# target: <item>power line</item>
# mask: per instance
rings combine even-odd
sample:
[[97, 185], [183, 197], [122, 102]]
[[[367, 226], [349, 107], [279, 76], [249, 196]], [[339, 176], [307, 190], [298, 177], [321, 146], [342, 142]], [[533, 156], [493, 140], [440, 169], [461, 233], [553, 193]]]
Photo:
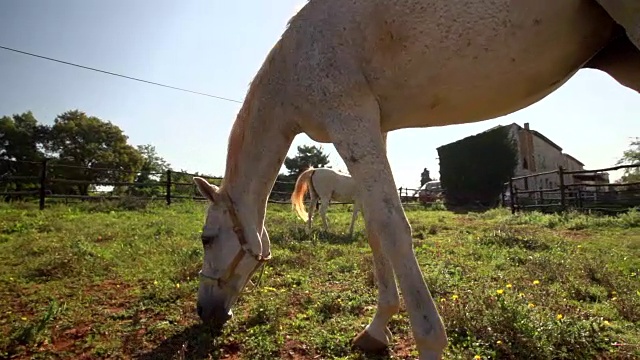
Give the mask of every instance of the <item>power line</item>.
[[240, 101], [223, 97], [200, 92], [190, 90], [154, 82], [142, 79], [132, 77], [107, 71], [94, 68], [73, 63], [52, 58], [27, 52], [3, 46], [0, 45], [0, 49], [11, 51], [43, 59], [60, 63], [85, 69], [103, 73], [145, 83], [191, 93], [236, 103], [243, 103]]

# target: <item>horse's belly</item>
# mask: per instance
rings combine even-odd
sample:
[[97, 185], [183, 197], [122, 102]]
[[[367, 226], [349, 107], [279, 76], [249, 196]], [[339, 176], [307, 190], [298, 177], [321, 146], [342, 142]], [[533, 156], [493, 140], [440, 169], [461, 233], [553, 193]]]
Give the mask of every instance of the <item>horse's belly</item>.
[[606, 13], [595, 4], [582, 0], [554, 1], [524, 0], [516, 2], [506, 1], [483, 2], [483, 8], [493, 5], [498, 7], [490, 17], [470, 11], [448, 11], [447, 16], [429, 19], [434, 25], [420, 27], [410, 21], [397, 25], [389, 30], [397, 32], [392, 43], [403, 51], [373, 55], [364, 66], [366, 75], [380, 103], [383, 129], [387, 131], [406, 127], [435, 126], [484, 120], [514, 112], [543, 98], [565, 82], [610, 39], [614, 25]]

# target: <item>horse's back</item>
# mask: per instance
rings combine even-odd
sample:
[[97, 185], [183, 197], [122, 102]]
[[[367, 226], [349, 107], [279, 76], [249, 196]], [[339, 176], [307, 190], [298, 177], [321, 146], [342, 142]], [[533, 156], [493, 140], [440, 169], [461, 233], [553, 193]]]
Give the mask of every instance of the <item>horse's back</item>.
[[613, 32], [614, 23], [604, 10], [591, 0], [542, 1], [538, 0], [469, 0], [464, 2], [447, 0], [356, 0], [348, 2], [337, 0], [311, 0], [292, 21], [283, 38], [282, 45], [292, 82], [285, 94], [302, 98], [299, 108], [309, 110], [306, 116], [309, 129], [316, 130], [314, 121], [323, 121], [313, 109], [324, 109], [327, 103], [346, 103], [342, 99], [369, 93], [380, 105], [383, 131], [406, 127], [441, 125], [482, 120], [510, 113], [537, 101], [561, 85], [607, 42]]
[[312, 180], [315, 191], [317, 192], [319, 196], [331, 196], [334, 201], [344, 201], [346, 202], [351, 201], [354, 190], [354, 182], [351, 176], [328, 168], [317, 168], [312, 176]]

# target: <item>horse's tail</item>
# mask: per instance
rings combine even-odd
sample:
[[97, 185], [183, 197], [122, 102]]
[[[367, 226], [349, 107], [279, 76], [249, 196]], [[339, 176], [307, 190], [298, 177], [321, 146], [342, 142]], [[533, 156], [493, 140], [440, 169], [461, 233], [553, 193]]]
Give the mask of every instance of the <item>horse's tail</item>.
[[303, 221], [307, 221], [308, 214], [304, 207], [303, 198], [309, 187], [313, 173], [316, 170], [313, 168], [309, 168], [300, 174], [296, 182], [294, 190], [291, 196], [291, 201], [293, 209]]

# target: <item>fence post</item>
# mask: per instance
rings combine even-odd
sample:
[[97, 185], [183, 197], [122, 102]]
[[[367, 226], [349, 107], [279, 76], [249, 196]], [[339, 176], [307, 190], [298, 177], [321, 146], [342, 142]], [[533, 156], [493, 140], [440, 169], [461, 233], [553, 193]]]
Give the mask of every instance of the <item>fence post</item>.
[[167, 205], [171, 205], [171, 170], [168, 169], [166, 172], [166, 177], [167, 175], [166, 182], [166, 201]]
[[577, 191], [577, 200], [578, 208], [581, 209], [582, 209], [583, 205], [582, 192], [580, 188], [578, 188]]
[[540, 201], [539, 203], [540, 205], [544, 205], [544, 195], [542, 187], [541, 186], [539, 193], [539, 201]]
[[45, 206], [46, 188], [47, 168], [47, 163], [48, 159], [45, 158], [42, 162], [41, 172], [40, 177], [39, 200], [39, 208], [40, 210], [44, 210]]
[[513, 182], [513, 178], [511, 177], [510, 176], [509, 183], [509, 190], [510, 206], [512, 214], [515, 214], [515, 203]]
[[561, 211], [565, 211], [566, 207], [566, 196], [565, 192], [564, 175], [564, 170], [562, 166], [558, 166], [559, 182], [560, 189], [561, 205]]
[[401, 186], [398, 190], [400, 199], [401, 201], [401, 203], [403, 203], [402, 192], [403, 188]]

